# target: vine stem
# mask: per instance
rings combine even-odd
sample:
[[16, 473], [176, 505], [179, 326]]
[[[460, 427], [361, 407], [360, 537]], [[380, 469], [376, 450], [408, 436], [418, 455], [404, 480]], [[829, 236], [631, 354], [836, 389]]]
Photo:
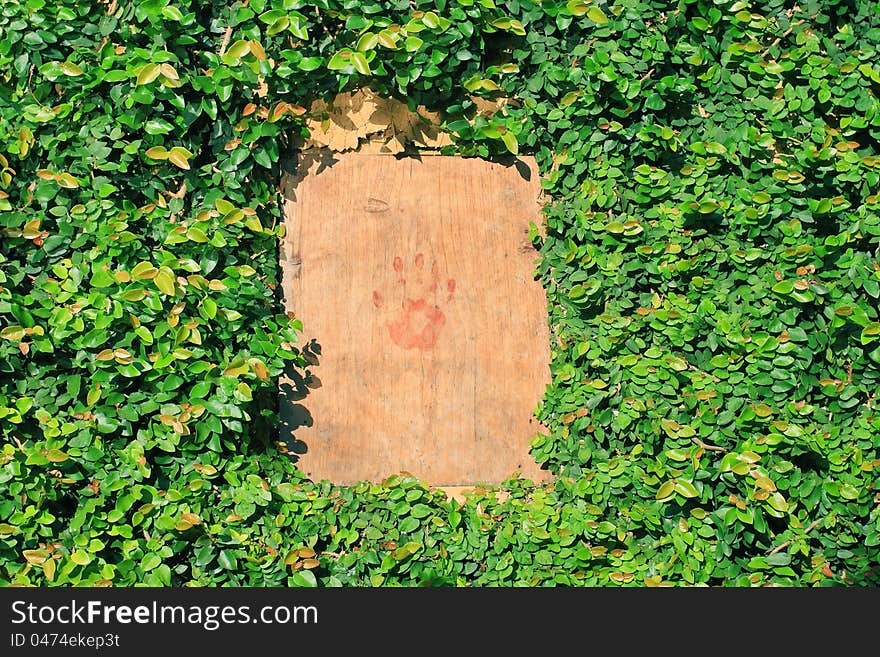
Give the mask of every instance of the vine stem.
[[219, 56], [223, 56], [230, 40], [232, 32], [232, 27], [228, 26], [224, 34], [219, 52]]
[[[784, 549], [790, 545], [795, 539], [791, 539], [774, 548], [766, 553], [767, 555], [771, 555], [776, 553]], [[804, 532], [804, 534], [808, 534], [814, 529], [821, 523], [823, 519], [820, 519], [815, 521], [808, 526]]]
[[692, 437], [692, 441], [700, 447], [708, 451], [712, 451], [723, 452], [725, 453], [729, 451], [722, 447], [716, 445], [708, 444], [696, 437]]

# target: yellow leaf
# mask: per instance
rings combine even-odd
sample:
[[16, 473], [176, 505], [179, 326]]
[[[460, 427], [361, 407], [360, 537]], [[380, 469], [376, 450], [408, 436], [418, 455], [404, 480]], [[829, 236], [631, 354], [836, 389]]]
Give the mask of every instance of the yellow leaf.
[[656, 494], [656, 499], [660, 500], [665, 499], [671, 496], [674, 492], [675, 482], [670, 480], [671, 481], [667, 481], [660, 486]]
[[152, 63], [150, 63], [143, 66], [138, 69], [136, 84], [138, 86], [144, 85], [154, 81], [157, 79], [160, 73], [160, 67]]
[[158, 270], [150, 263], [146, 261], [139, 262], [132, 270], [131, 274], [137, 278], [142, 279], [152, 279], [158, 274]]
[[587, 15], [591, 20], [597, 24], [602, 25], [608, 23], [608, 19], [606, 15], [597, 7], [593, 6], [587, 10]]
[[761, 403], [754, 407], [754, 411], [757, 416], [761, 418], [765, 418], [771, 415], [773, 411], [767, 404]]
[[223, 223], [227, 225], [231, 224], [236, 223], [241, 220], [245, 216], [243, 210], [239, 209], [235, 209], [224, 215], [223, 219]]
[[66, 172], [58, 174], [56, 180], [61, 187], [68, 188], [78, 188], [79, 184], [77, 180], [70, 174]]
[[239, 40], [230, 46], [226, 53], [226, 57], [231, 60], [238, 59], [248, 54], [251, 50], [251, 42], [243, 40]]
[[177, 72], [170, 64], [166, 63], [162, 63], [159, 68], [161, 74], [167, 78], [171, 80], [179, 80], [179, 76]]
[[114, 359], [114, 353], [112, 349], [104, 349], [95, 357], [99, 361], [109, 361]]
[[87, 394], [87, 405], [90, 406], [94, 405], [100, 398], [101, 394], [101, 388], [100, 384], [96, 384]]
[[49, 553], [45, 550], [39, 549], [37, 550], [24, 550], [22, 554], [28, 563], [36, 564], [40, 564], [44, 562], [49, 557]]
[[56, 568], [55, 559], [48, 559], [41, 564], [41, 566], [43, 571], [48, 581], [52, 582], [54, 579]]
[[397, 49], [397, 41], [399, 37], [396, 35], [391, 33], [387, 30], [383, 30], [378, 33], [377, 38], [378, 43], [382, 45], [383, 47], [391, 49]]
[[0, 331], [0, 338], [6, 339], [14, 342], [18, 342], [25, 336], [25, 328], [18, 326], [8, 326]]
[[756, 484], [762, 489], [772, 492], [776, 491], [776, 487], [774, 482], [768, 477], [762, 476], [756, 476]]
[[121, 364], [127, 364], [133, 361], [133, 355], [125, 349], [114, 349], [114, 357], [117, 362]]
[[251, 53], [260, 61], [266, 60], [266, 53], [263, 46], [259, 41], [255, 40], [251, 40], [249, 43]]
[[371, 70], [365, 56], [359, 52], [355, 52], [351, 54], [350, 60], [356, 71], [364, 75], [371, 75]]
[[168, 160], [181, 169], [190, 170], [188, 159], [192, 154], [187, 150], [181, 147], [173, 147], [168, 155]]
[[136, 289], [128, 290], [121, 295], [125, 300], [133, 302], [139, 301], [146, 296], [146, 291], [141, 288]]
[[68, 76], [75, 77], [83, 74], [83, 70], [77, 65], [71, 62], [66, 62], [61, 63], [60, 68], [63, 73]]
[[153, 146], [144, 153], [149, 157], [158, 160], [164, 160], [168, 158], [169, 153], [165, 147], [161, 146]]
[[231, 363], [224, 371], [224, 375], [236, 377], [249, 371], [249, 367], [247, 362], [243, 360], [236, 360]]
[[518, 142], [515, 135], [509, 131], [502, 134], [501, 138], [503, 142], [507, 148], [509, 152], [515, 155], [518, 154]]
[[161, 267], [154, 278], [154, 282], [159, 291], [169, 296], [174, 296], [175, 292], [174, 273], [167, 267]]
[[222, 215], [226, 215], [235, 210], [235, 206], [227, 200], [221, 198], [215, 199], [215, 207]]
[[186, 235], [189, 240], [198, 243], [203, 243], [208, 242], [208, 237], [202, 229], [195, 226], [191, 226], [187, 231]]
[[784, 513], [788, 511], [788, 506], [787, 502], [783, 496], [778, 492], [774, 492], [768, 497], [767, 501], [773, 508], [780, 512]]
[[250, 388], [247, 383], [241, 382], [243, 383], [239, 383], [236, 389], [239, 394], [244, 400], [248, 401], [252, 400], [252, 392]]
[[89, 564], [92, 560], [91, 555], [81, 549], [76, 549], [71, 555], [71, 560], [76, 564], [82, 566]]
[[57, 463], [64, 462], [69, 458], [67, 454], [57, 449], [52, 449], [47, 452], [46, 457], [50, 462]]
[[269, 374], [267, 366], [263, 362], [258, 359], [251, 359], [249, 362], [252, 370], [256, 376], [260, 379], [264, 381], [268, 380]]

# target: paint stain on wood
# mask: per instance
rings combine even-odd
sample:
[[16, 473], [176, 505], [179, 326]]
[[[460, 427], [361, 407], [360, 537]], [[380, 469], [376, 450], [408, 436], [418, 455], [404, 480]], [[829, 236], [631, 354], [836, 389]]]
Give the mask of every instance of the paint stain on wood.
[[404, 299], [400, 316], [394, 321], [388, 323], [389, 333], [392, 341], [401, 348], [408, 349], [416, 348], [424, 350], [433, 348], [441, 329], [446, 322], [446, 316], [439, 308], [430, 306], [424, 298], [417, 299]]
[[[452, 277], [445, 282], [448, 294], [444, 300], [438, 299], [436, 294], [439, 287], [440, 275], [439, 266], [436, 260], [432, 263], [429, 276], [425, 279], [424, 272], [425, 257], [423, 252], [418, 252], [413, 259], [415, 273], [411, 290], [406, 290], [406, 281], [403, 277], [404, 261], [402, 257], [395, 256], [392, 263], [392, 269], [400, 275], [395, 285], [399, 288], [398, 293], [402, 298], [400, 307], [393, 319], [386, 322], [390, 338], [394, 344], [404, 349], [428, 350], [433, 348], [447, 319], [440, 305], [452, 301], [456, 283]], [[372, 294], [374, 308], [381, 310], [384, 306], [385, 294], [375, 289]]]

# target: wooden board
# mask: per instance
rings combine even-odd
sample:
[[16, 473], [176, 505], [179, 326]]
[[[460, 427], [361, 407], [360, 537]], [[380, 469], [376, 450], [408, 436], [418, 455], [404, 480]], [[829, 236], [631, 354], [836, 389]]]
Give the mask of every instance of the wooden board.
[[303, 470], [313, 480], [328, 479], [343, 486], [364, 480], [379, 481], [392, 474], [406, 471], [435, 486], [497, 484], [518, 472], [535, 481], [549, 479], [529, 455], [529, 440], [543, 429], [533, 415], [549, 380], [549, 336], [545, 293], [535, 277], [536, 253], [528, 237], [529, 222], [541, 223], [538, 172], [533, 158], [520, 158], [507, 166], [482, 160], [430, 155], [400, 158], [386, 155], [324, 153], [301, 161], [299, 173], [284, 180], [287, 233], [281, 253], [285, 306], [303, 321], [311, 377], [294, 376], [282, 382], [282, 436]]

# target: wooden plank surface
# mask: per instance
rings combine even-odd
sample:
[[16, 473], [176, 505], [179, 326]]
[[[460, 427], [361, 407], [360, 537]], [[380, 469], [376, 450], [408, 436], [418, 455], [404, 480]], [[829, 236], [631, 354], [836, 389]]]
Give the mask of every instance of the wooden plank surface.
[[408, 472], [434, 485], [496, 484], [518, 472], [532, 480], [548, 480], [548, 473], [538, 468], [528, 452], [529, 440], [543, 430], [533, 415], [549, 379], [549, 341], [545, 293], [534, 277], [536, 253], [527, 235], [530, 221], [540, 225], [540, 188], [535, 160], [523, 157], [508, 166], [476, 159], [435, 156], [406, 157], [325, 153], [302, 162], [298, 174], [285, 179], [287, 232], [281, 253], [285, 304], [304, 324], [303, 343], [313, 364], [306, 380], [297, 375], [282, 382], [282, 439], [297, 456], [299, 466], [312, 480], [327, 479], [339, 484], [381, 480], [394, 473]]

